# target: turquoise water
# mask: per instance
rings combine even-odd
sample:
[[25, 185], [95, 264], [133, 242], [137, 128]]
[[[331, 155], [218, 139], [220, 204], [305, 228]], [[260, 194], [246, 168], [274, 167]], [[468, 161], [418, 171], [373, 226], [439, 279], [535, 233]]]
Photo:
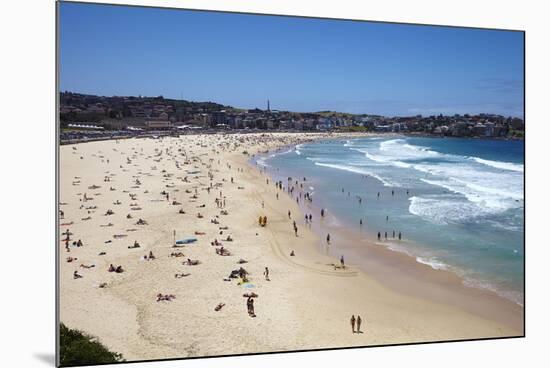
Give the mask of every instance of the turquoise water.
[[[466, 285], [488, 289], [523, 305], [524, 245], [524, 146], [522, 141], [404, 137], [393, 136], [316, 142], [283, 149], [255, 159], [256, 164], [264, 167], [272, 176], [286, 184], [287, 177], [307, 178], [305, 190], [312, 195], [314, 204], [320, 208], [326, 208], [342, 227], [357, 227], [363, 220], [364, 236], [378, 243], [377, 232], [381, 232], [381, 244], [393, 250], [407, 253], [433, 268], [450, 270], [460, 275]], [[400, 231], [403, 239], [397, 239]]]

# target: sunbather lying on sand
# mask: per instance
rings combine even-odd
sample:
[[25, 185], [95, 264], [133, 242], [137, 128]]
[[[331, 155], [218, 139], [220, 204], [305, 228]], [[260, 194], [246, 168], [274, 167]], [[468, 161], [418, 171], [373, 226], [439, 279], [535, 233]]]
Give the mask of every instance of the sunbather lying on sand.
[[140, 245], [136, 240], [132, 246], [128, 246], [128, 249], [140, 248]]
[[74, 258], [69, 256], [69, 257], [66, 258], [66, 260], [69, 264], [70, 263], [74, 261], [78, 259], [75, 257]]
[[172, 252], [170, 255], [170, 257], [184, 257], [184, 254], [181, 252]]
[[76, 279], [82, 278], [83, 276], [79, 274], [77, 274], [79, 273], [75, 270], [73, 274], [73, 278]]
[[80, 264], [80, 267], [88, 269], [96, 267], [95, 266], [94, 264], [90, 265]]
[[224, 305], [225, 307], [225, 303], [219, 303], [215, 308], [214, 310], [217, 311], [221, 310], [223, 307]]
[[148, 225], [147, 221], [144, 220], [140, 218], [137, 222], [136, 225]]
[[176, 298], [175, 295], [171, 294], [164, 295], [160, 293], [158, 294], [157, 295], [157, 302], [162, 301], [171, 301], [171, 300]]
[[247, 298], [249, 297], [254, 298], [258, 297], [258, 294], [257, 294], [253, 292], [248, 292], [244, 294], [243, 293], [243, 297], [247, 297]]
[[232, 254], [229, 251], [222, 246], [223, 247], [217, 248], [216, 249], [216, 254], [223, 256], [229, 256]]
[[175, 276], [175, 278], [181, 278], [186, 277], [190, 275], [190, 273], [176, 273]]
[[195, 231], [194, 234], [197, 235], [206, 235], [206, 233], [201, 231]]
[[182, 263], [184, 264], [191, 265], [196, 265], [200, 264], [200, 261], [198, 260], [192, 260], [188, 258], [186, 262]]

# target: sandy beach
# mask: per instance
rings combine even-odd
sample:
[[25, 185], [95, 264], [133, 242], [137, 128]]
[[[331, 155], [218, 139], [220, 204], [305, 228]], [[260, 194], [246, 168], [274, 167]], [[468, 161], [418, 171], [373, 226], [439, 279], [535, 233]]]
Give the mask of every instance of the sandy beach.
[[[456, 275], [419, 264], [412, 258], [368, 243], [371, 260], [361, 267], [354, 265], [353, 257], [346, 258], [346, 269], [339, 268], [339, 259], [327, 256], [320, 251], [319, 225], [306, 227], [299, 205], [250, 162], [250, 155], [283, 146], [328, 137], [323, 133], [307, 134], [276, 133], [272, 134], [232, 134], [190, 135], [157, 139], [146, 138], [103, 141], [61, 146], [59, 182], [60, 219], [59, 242], [60, 321], [97, 337], [112, 350], [123, 354], [125, 360], [141, 360], [359, 346], [523, 335], [523, 308], [488, 291], [465, 287]], [[333, 237], [346, 240], [351, 248], [362, 241], [354, 234], [339, 234], [332, 229]], [[361, 333], [351, 333], [350, 315], [362, 316]], [[241, 267], [247, 271], [247, 282], [228, 276]], [[254, 318], [247, 312], [247, 296], [254, 292]], [[174, 240], [197, 238], [195, 242], [174, 247]], [[108, 272], [110, 265], [121, 266], [123, 272]], [[267, 216], [267, 226], [259, 226], [259, 216]], [[293, 220], [298, 225], [298, 237], [293, 230]], [[267, 266], [269, 270], [269, 280], [263, 275]], [[200, 262], [189, 266], [188, 260]]]

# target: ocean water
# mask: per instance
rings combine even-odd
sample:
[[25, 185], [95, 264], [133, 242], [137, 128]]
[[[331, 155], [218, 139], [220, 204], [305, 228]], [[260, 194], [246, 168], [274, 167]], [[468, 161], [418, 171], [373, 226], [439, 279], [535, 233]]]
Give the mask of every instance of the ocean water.
[[[436, 269], [444, 269], [457, 273], [468, 286], [489, 289], [519, 304], [523, 304], [524, 246], [524, 146], [523, 141], [387, 136], [366, 138], [322, 141], [285, 148], [254, 159], [256, 164], [264, 167], [269, 174], [286, 185], [287, 177], [306, 178], [303, 190], [312, 194], [314, 204], [319, 208], [326, 208], [340, 226], [357, 228], [361, 218], [365, 231], [364, 236], [378, 242], [376, 234], [380, 231], [383, 239], [379, 243], [393, 250], [408, 253], [418, 261]], [[397, 240], [398, 232], [402, 232], [402, 240]]]

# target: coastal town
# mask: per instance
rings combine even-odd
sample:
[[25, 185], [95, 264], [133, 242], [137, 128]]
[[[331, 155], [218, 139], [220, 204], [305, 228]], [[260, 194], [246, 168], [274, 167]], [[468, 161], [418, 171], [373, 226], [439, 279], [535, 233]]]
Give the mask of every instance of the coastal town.
[[268, 131], [293, 132], [389, 132], [415, 135], [504, 139], [524, 139], [524, 121], [520, 118], [485, 113], [474, 115], [465, 114], [448, 116], [440, 115], [424, 116], [420, 115], [391, 117], [367, 114], [354, 114], [330, 111], [310, 112], [294, 112], [272, 109], [269, 99], [263, 108], [241, 109], [212, 102], [195, 102], [158, 97], [129, 96], [116, 96], [108, 97], [69, 92], [60, 92], [60, 111], [61, 143], [68, 143], [76, 141], [157, 134], [158, 135], [178, 135], [195, 131], [203, 133], [223, 131], [255, 132]]

